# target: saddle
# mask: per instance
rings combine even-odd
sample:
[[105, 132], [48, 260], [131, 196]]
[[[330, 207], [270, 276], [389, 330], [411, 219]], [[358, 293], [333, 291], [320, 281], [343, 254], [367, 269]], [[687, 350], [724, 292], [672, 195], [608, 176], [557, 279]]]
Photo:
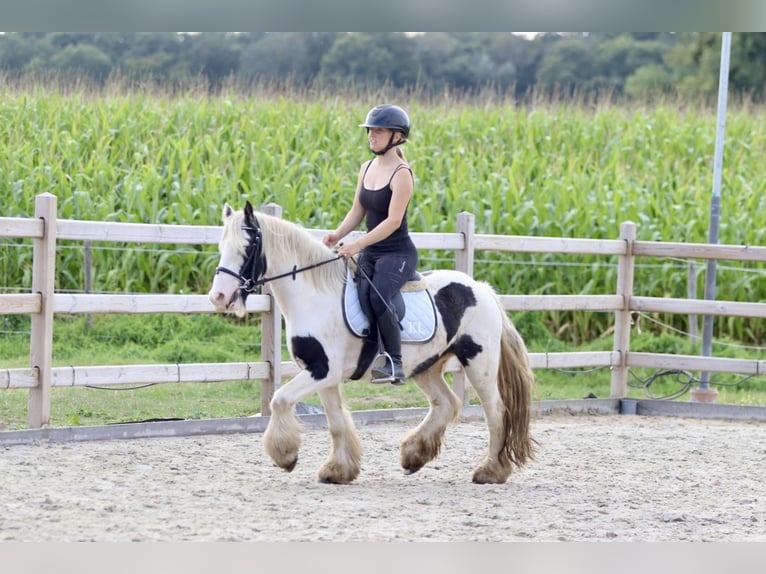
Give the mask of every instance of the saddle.
[[[414, 277], [403, 286], [400, 292], [395, 298], [394, 303], [402, 328], [402, 343], [427, 343], [435, 336], [437, 320], [435, 304], [430, 293], [426, 288], [426, 283], [420, 274], [416, 273]], [[370, 321], [363, 311], [360, 302], [354, 272], [349, 265], [343, 295], [343, 313], [346, 324], [353, 335], [360, 338], [366, 338], [370, 328]]]

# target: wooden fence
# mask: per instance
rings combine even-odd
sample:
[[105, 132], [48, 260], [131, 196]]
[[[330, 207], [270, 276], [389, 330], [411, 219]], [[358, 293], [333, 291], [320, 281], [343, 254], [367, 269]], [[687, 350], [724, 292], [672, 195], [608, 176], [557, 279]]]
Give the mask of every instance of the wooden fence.
[[[294, 362], [282, 360], [281, 316], [268, 292], [248, 297], [247, 310], [262, 314], [262, 360], [258, 362], [54, 367], [52, 363], [53, 317], [57, 314], [140, 313], [214, 313], [206, 295], [56, 293], [54, 287], [57, 240], [181, 244], [218, 244], [221, 227], [57, 220], [57, 198], [48, 193], [37, 196], [34, 218], [0, 218], [0, 237], [33, 239], [34, 243], [32, 288], [29, 294], [0, 294], [0, 314], [31, 314], [30, 368], [0, 369], [0, 389], [29, 389], [28, 428], [37, 428], [49, 425], [51, 387], [254, 380], [262, 381], [262, 414], [269, 414], [269, 401], [278, 382], [299, 372]], [[581, 254], [619, 257], [616, 292], [602, 295], [500, 295], [504, 308], [509, 311], [577, 310], [615, 313], [613, 351], [589, 352], [531, 353], [532, 368], [611, 367], [611, 397], [626, 397], [628, 367], [739, 373], [750, 375], [766, 375], [766, 361], [630, 352], [631, 313], [646, 312], [766, 318], [766, 303], [644, 297], [633, 293], [634, 264], [637, 257], [665, 257], [766, 262], [766, 247], [652, 242], [636, 241], [635, 223], [622, 223], [618, 240], [604, 240], [476, 234], [473, 215], [461, 212], [458, 217], [456, 234], [413, 233], [417, 249], [455, 250], [457, 269], [472, 275], [475, 251]], [[452, 380], [456, 392], [462, 394], [466, 385], [459, 371]], [[281, 216], [280, 207], [269, 205], [263, 210]], [[318, 237], [326, 231], [311, 230]]]

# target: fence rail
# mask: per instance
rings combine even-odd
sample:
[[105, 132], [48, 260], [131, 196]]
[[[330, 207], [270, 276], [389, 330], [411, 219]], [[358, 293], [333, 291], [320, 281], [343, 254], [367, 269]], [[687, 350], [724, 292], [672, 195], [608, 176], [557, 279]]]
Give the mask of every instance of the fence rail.
[[[0, 295], [0, 314], [31, 314], [30, 368], [0, 370], [0, 389], [29, 389], [28, 426], [34, 428], [49, 425], [51, 387], [253, 380], [262, 381], [262, 413], [269, 414], [269, 401], [279, 382], [298, 373], [296, 364], [282, 360], [281, 315], [267, 289], [247, 299], [247, 311], [262, 314], [261, 362], [52, 367], [53, 314], [146, 313], [215, 313], [205, 295], [56, 293], [54, 289], [56, 244], [58, 240], [168, 244], [217, 244], [222, 228], [213, 226], [117, 223], [56, 219], [57, 197], [46, 193], [36, 197], [35, 218], [0, 218], [0, 237], [33, 239], [34, 244], [32, 293]], [[416, 248], [456, 251], [456, 268], [472, 275], [476, 250], [536, 253], [581, 254], [619, 257], [617, 281], [613, 295], [499, 295], [504, 308], [509, 311], [565, 310], [611, 312], [615, 316], [613, 351], [597, 352], [531, 353], [532, 368], [611, 367], [611, 397], [621, 398], [627, 395], [627, 368], [632, 367], [671, 368], [752, 375], [766, 374], [766, 361], [630, 352], [631, 313], [650, 312], [766, 318], [766, 303], [645, 297], [633, 294], [633, 274], [636, 257], [667, 257], [697, 259], [720, 259], [766, 262], [766, 247], [649, 242], [637, 241], [635, 223], [622, 223], [618, 240], [488, 235], [476, 234], [472, 214], [462, 213], [457, 218], [457, 233], [412, 233]], [[447, 365], [455, 374], [453, 382], [456, 392], [462, 396], [466, 385], [456, 360]], [[282, 213], [278, 206], [268, 205], [264, 210], [278, 216]], [[327, 230], [309, 230], [317, 238]]]

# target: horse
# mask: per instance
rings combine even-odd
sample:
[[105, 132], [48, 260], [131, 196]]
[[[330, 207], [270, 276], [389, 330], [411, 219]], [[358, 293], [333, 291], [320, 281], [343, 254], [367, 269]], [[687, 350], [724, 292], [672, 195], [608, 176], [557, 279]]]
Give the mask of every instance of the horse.
[[[244, 317], [246, 296], [268, 281], [284, 317], [289, 353], [301, 371], [287, 383], [278, 387], [270, 402], [271, 416], [262, 439], [264, 449], [278, 467], [292, 472], [298, 460], [302, 428], [295, 414], [295, 405], [302, 399], [317, 392], [325, 411], [331, 442], [330, 454], [317, 473], [320, 483], [348, 484], [359, 476], [363, 451], [352, 417], [342, 397], [341, 384], [352, 377], [370, 381], [369, 359], [364, 363], [364, 340], [352, 334], [344, 320], [341, 299], [347, 279], [346, 267], [336, 253], [298, 224], [259, 212], [247, 201], [242, 210], [234, 210], [227, 202], [222, 209], [223, 228], [219, 244], [220, 258], [208, 296], [216, 311]], [[438, 314], [435, 334], [426, 344], [402, 344], [404, 372], [426, 395], [430, 406], [422, 422], [405, 436], [400, 445], [400, 464], [406, 474], [414, 473], [438, 456], [447, 427], [458, 422], [463, 404], [444, 378], [445, 364], [454, 356], [459, 361], [482, 406], [489, 434], [487, 449], [475, 469], [471, 480], [481, 484], [506, 482], [512, 471], [534, 460], [536, 441], [530, 434], [530, 414], [535, 383], [526, 346], [491, 286], [457, 270], [435, 270], [422, 273]]]

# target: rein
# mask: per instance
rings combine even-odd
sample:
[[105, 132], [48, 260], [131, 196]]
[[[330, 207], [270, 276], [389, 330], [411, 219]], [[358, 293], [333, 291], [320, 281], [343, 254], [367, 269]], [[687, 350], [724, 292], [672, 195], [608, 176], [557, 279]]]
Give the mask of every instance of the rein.
[[252, 267], [252, 272], [250, 278], [245, 277], [241, 274], [225, 267], [220, 266], [216, 268], [216, 274], [221, 272], [237, 278], [240, 282], [239, 288], [249, 294], [254, 292], [258, 287], [275, 280], [291, 276], [294, 281], [298, 273], [304, 272], [341, 259], [339, 256], [303, 267], [299, 268], [295, 264], [291, 271], [270, 277], [265, 277], [258, 279], [254, 277], [256, 270], [255, 259], [259, 258], [262, 250], [261, 241], [261, 233], [260, 228], [246, 227], [242, 227], [243, 230], [256, 233], [256, 236], [251, 246], [255, 247], [248, 253], [247, 258], [242, 268]]

